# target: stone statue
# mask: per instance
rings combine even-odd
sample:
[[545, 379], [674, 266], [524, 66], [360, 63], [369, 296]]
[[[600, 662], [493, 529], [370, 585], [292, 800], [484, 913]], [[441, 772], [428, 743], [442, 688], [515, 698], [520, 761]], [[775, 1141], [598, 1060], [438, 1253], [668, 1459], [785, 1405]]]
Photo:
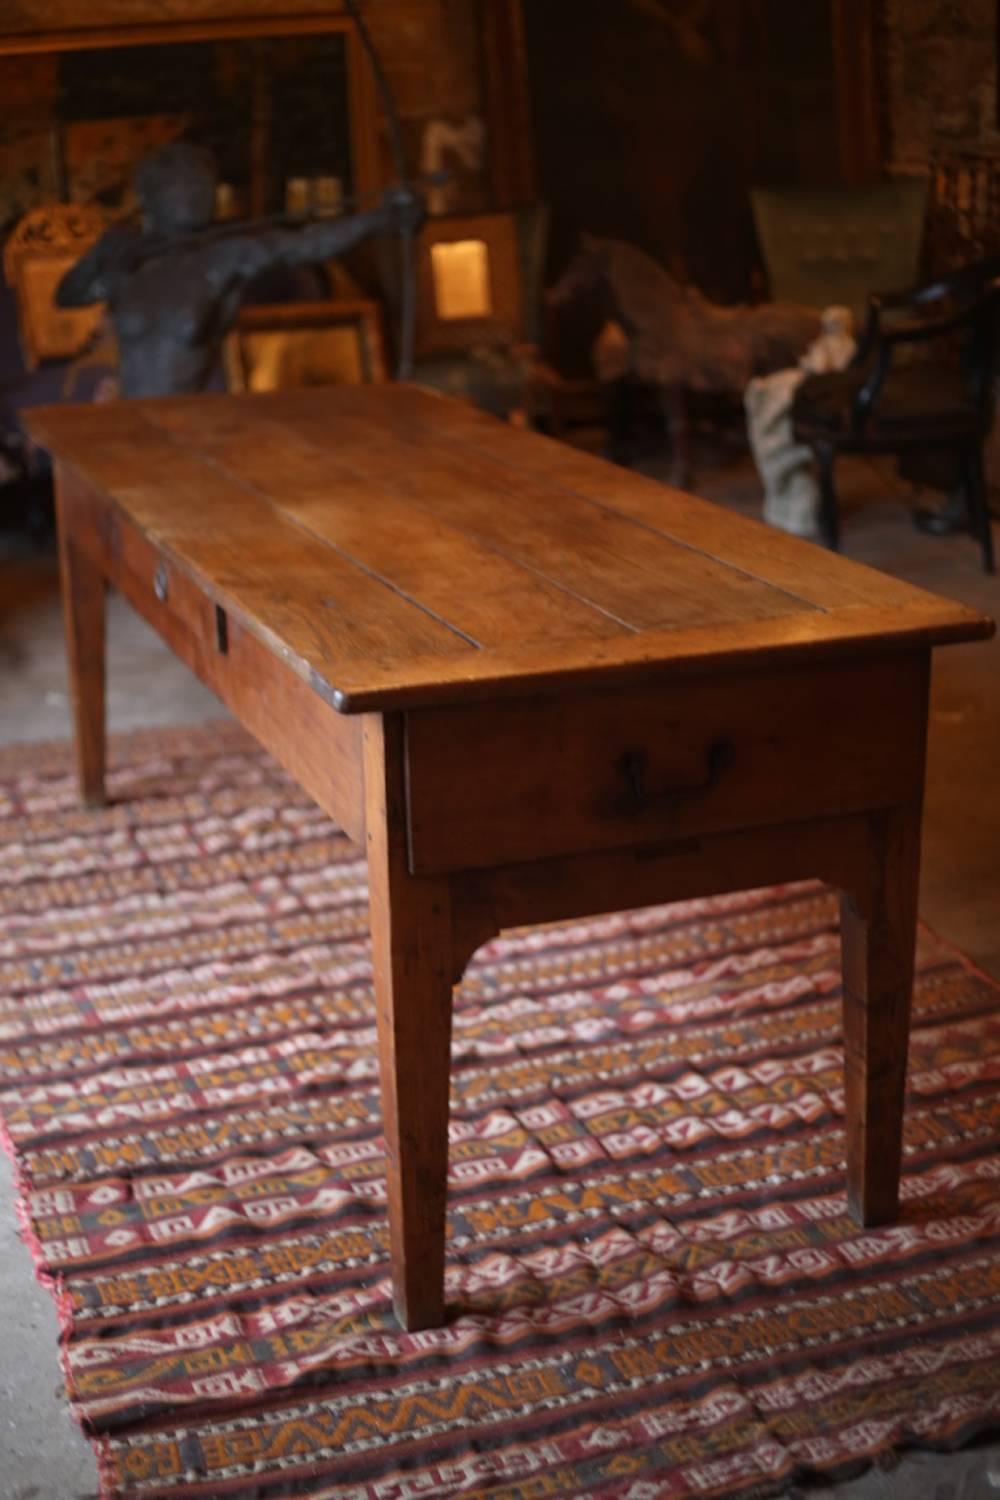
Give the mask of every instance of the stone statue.
[[142, 226], [114, 226], [67, 272], [57, 288], [56, 302], [70, 308], [105, 300], [118, 345], [120, 395], [127, 397], [148, 397], [196, 392], [204, 389], [218, 361], [223, 339], [234, 323], [249, 282], [273, 268], [308, 265], [342, 255], [372, 234], [418, 229], [424, 215], [423, 201], [412, 189], [390, 189], [372, 211], [294, 226], [266, 222], [213, 229], [217, 168], [210, 152], [188, 143], [172, 143], [148, 155], [137, 168], [136, 187], [142, 210]]
[[789, 533], [813, 539], [818, 536], [820, 499], [812, 450], [794, 440], [792, 410], [795, 391], [808, 375], [843, 370], [855, 354], [852, 313], [846, 307], [832, 306], [823, 311], [821, 333], [795, 366], [751, 379], [744, 396], [751, 450], [764, 488], [763, 520]]

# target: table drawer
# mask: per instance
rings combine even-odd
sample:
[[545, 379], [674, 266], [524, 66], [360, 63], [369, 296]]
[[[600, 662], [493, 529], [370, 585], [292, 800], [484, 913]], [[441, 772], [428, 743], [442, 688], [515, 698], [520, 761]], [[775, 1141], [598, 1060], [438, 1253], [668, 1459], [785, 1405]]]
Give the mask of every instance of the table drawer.
[[172, 648], [188, 660], [194, 656], [192, 664], [201, 676], [210, 678], [213, 687], [220, 664], [215, 659], [228, 653], [229, 624], [225, 611], [215, 605], [195, 582], [176, 568], [167, 555], [140, 535], [130, 530], [123, 540], [117, 585]]
[[491, 866], [588, 851], [661, 844], [677, 838], [894, 805], [913, 796], [922, 782], [926, 723], [927, 655], [918, 655], [684, 681], [584, 696], [535, 699], [415, 712], [407, 716], [408, 828], [411, 869], [417, 874]]
[[190, 663], [202, 678], [215, 678], [213, 657], [225, 654], [228, 638], [228, 620], [194, 581], [174, 565], [166, 553], [97, 496], [84, 490], [74, 495], [74, 539], [89, 552], [107, 577], [180, 656]]

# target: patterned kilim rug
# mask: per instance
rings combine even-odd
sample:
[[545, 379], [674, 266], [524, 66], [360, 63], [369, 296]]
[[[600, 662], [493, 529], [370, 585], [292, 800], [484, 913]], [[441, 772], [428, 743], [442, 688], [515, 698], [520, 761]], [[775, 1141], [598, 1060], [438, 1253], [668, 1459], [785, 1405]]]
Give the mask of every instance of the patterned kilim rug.
[[363, 867], [354, 848], [240, 731], [228, 725], [117, 741], [109, 811], [78, 811], [66, 748], [0, 751], [0, 1107], [19, 1176], [25, 1240], [59, 1303], [71, 1404], [97, 1445], [107, 1497], [321, 1497], [380, 1500], [449, 1495], [655, 1497], [772, 1495], [805, 1474], [847, 1474], [906, 1445], [954, 1446], [997, 1425], [1000, 1417], [1000, 990], [926, 932], [921, 939], [906, 1144], [905, 1214], [898, 1227], [859, 1233], [845, 1213], [836, 909], [830, 894], [813, 883], [676, 905], [504, 936], [479, 954], [459, 997], [455, 1037], [448, 1291], [454, 1318], [444, 1330], [406, 1336], [391, 1317]]

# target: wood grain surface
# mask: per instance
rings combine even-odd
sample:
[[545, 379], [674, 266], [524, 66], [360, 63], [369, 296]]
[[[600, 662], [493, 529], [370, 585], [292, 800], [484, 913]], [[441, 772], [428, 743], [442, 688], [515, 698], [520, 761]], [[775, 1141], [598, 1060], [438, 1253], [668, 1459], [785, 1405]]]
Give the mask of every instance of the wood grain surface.
[[744, 670], [750, 661], [862, 655], [987, 636], [992, 623], [973, 612], [694, 498], [411, 386], [389, 385], [37, 409], [27, 416], [33, 437], [56, 454], [61, 467], [137, 526], [168, 562], [344, 712], [382, 711], [523, 693], [528, 688], [574, 687], [692, 671]]

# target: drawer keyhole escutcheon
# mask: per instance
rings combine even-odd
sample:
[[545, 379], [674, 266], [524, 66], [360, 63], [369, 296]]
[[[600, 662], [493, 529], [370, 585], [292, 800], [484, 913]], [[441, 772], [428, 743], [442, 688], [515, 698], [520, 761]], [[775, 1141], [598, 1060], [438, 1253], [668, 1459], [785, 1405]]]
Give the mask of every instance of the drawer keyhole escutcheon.
[[655, 810], [661, 811], [682, 805], [685, 801], [711, 791], [735, 762], [736, 750], [732, 742], [724, 738], [712, 742], [705, 752], [705, 772], [702, 780], [682, 787], [655, 789], [648, 787], [648, 759], [645, 751], [626, 751], [617, 764], [618, 773], [625, 783], [625, 791], [615, 800], [614, 809], [617, 813], [628, 816]]
[[169, 583], [168, 572], [165, 564], [161, 562], [157, 565], [154, 575], [153, 586], [156, 599], [162, 603], [166, 603], [169, 592]]

